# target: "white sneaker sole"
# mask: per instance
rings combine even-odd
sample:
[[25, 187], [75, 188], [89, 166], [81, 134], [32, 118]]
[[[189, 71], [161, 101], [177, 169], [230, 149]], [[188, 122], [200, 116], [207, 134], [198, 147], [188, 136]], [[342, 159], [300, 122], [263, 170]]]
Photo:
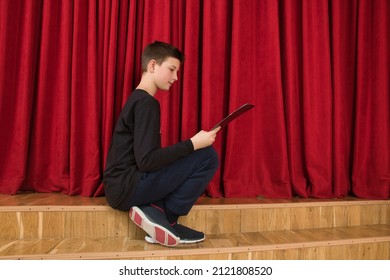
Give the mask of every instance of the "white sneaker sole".
[[156, 243], [166, 246], [175, 246], [180, 243], [180, 238], [176, 236], [171, 232], [165, 228], [149, 220], [147, 216], [137, 207], [132, 207], [129, 212], [130, 219], [138, 226], [150, 235], [150, 237], [154, 239]]
[[[180, 239], [179, 243], [182, 244], [191, 244], [200, 242], [205, 240], [205, 236], [204, 238], [196, 240], [184, 240]], [[147, 243], [154, 244], [158, 243], [155, 239], [150, 236], [145, 236], [145, 240]]]

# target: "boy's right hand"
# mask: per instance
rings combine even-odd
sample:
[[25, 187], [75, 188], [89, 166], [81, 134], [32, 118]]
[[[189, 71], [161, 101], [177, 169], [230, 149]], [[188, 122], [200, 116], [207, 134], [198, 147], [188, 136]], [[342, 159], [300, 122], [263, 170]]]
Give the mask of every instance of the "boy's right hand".
[[221, 128], [222, 127], [218, 127], [213, 130], [209, 131], [200, 130], [202, 131], [200, 131], [190, 139], [192, 142], [195, 150], [207, 147], [213, 144], [216, 138], [217, 133]]

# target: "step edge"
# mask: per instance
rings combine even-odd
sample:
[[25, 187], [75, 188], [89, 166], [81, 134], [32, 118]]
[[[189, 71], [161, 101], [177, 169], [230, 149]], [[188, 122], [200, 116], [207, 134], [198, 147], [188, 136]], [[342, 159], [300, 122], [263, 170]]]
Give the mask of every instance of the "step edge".
[[[357, 206], [380, 205], [390, 205], [390, 200], [365, 200], [361, 201], [335, 201], [303, 202], [279, 203], [270, 203], [262, 204], [264, 203], [242, 204], [213, 204], [209, 205], [195, 204], [192, 209], [192, 211], [201, 210], [227, 210], [250, 209], [261, 209], [284, 208], [316, 207], [348, 206]], [[94, 211], [119, 211], [105, 205], [76, 205], [78, 206], [72, 205], [69, 206], [65, 205], [53, 205], [49, 206], [45, 205], [39, 206], [25, 206], [21, 205], [19, 206], [0, 206], [0, 212], [50, 212], [67, 211], [71, 212]]]
[[143, 251], [119, 252], [105, 252], [83, 253], [49, 254], [10, 255], [0, 256], [0, 259], [15, 260], [48, 260], [52, 259], [59, 260], [88, 260], [111, 259], [123, 259], [130, 258], [135, 259], [154, 258], [197, 255], [240, 253], [245, 253], [263, 251], [282, 250], [306, 248], [323, 247], [329, 246], [352, 245], [375, 243], [390, 242], [390, 236], [381, 236], [377, 237], [369, 237], [348, 239], [315, 241], [303, 242], [297, 242], [281, 244], [277, 244], [256, 245], [232, 247], [211, 248], [171, 249]]

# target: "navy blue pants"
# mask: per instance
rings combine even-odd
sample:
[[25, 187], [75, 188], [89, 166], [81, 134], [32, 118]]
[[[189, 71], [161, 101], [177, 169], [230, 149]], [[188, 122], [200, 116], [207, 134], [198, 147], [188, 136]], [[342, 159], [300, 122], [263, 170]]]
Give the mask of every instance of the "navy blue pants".
[[133, 194], [130, 200], [126, 202], [129, 209], [134, 206], [163, 202], [166, 208], [179, 216], [187, 215], [196, 201], [204, 192], [215, 173], [219, 165], [218, 155], [212, 146], [194, 151], [189, 155], [176, 161], [169, 166], [153, 172], [144, 173]]

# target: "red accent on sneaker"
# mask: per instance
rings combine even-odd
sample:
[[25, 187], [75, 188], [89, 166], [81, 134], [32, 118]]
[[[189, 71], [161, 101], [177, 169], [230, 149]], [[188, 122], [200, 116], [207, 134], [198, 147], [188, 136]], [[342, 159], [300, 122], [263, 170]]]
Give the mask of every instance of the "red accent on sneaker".
[[161, 244], [166, 245], [165, 236], [165, 231], [159, 228], [155, 227], [155, 240]]
[[142, 227], [142, 220], [143, 220], [141, 216], [137, 213], [135, 212], [134, 216], [134, 220], [133, 221], [140, 227]]
[[168, 237], [167, 244], [169, 246], [173, 246], [177, 244], [176, 240], [169, 234], [168, 233]]
[[150, 204], [151, 206], [159, 210], [164, 213], [165, 213], [164, 209], [163, 209], [160, 207], [154, 204]]

